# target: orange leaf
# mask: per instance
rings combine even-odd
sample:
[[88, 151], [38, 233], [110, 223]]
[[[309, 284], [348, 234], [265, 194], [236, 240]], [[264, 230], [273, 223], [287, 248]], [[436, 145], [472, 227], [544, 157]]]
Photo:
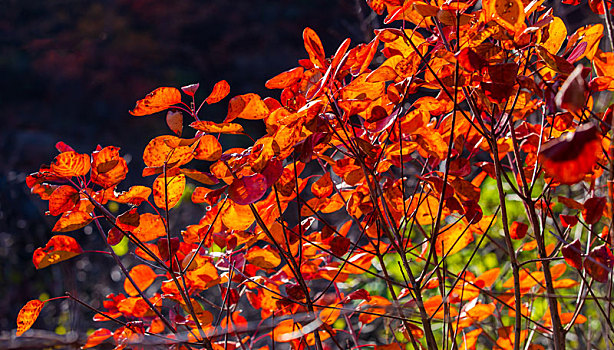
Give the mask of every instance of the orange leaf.
[[167, 109], [173, 105], [181, 102], [181, 94], [178, 89], [171, 87], [161, 87], [149, 93], [144, 99], [137, 101], [135, 108], [131, 111], [129, 113], [135, 116], [143, 116], [155, 113]]
[[128, 191], [116, 194], [116, 198], [111, 200], [121, 203], [125, 203], [139, 206], [143, 201], [146, 201], [152, 192], [151, 188], [144, 186], [140, 186], [139, 185], [130, 187]]
[[268, 89], [283, 89], [292, 85], [299, 81], [303, 77], [304, 67], [297, 67], [284, 72], [283, 72], [272, 78], [267, 81], [265, 85]]
[[273, 269], [277, 267], [281, 263], [281, 259], [279, 254], [270, 247], [262, 248], [256, 247], [252, 247], [245, 255], [245, 259], [250, 263], [261, 268], [266, 269]]
[[146, 147], [143, 153], [143, 162], [149, 167], [163, 167], [166, 163], [168, 167], [173, 167], [180, 166], [189, 162], [193, 157], [193, 147], [190, 147], [193, 143], [186, 145], [187, 141], [171, 135], [162, 135], [151, 140]]
[[230, 229], [237, 230], [245, 230], [251, 226], [255, 220], [255, 218], [249, 206], [237, 204], [231, 201], [227, 201], [224, 205], [220, 210], [220, 217], [225, 226]]
[[463, 343], [459, 349], [468, 349], [466, 350], [475, 349], [478, 337], [483, 331], [483, 329], [482, 328], [478, 328], [467, 333], [463, 333]]
[[91, 222], [93, 218], [88, 213], [79, 211], [70, 211], [63, 214], [53, 227], [52, 232], [67, 232], [76, 230], [81, 228], [85, 226]]
[[[150, 266], [142, 264], [134, 267], [130, 270], [129, 274], [138, 287], [142, 292], [151, 285], [157, 276]], [[135, 296], [139, 295], [137, 290], [127, 277], [124, 282], [124, 288], [127, 294], [131, 296]]]
[[325, 53], [320, 39], [313, 29], [306, 27], [303, 32], [303, 39], [305, 48], [309, 56], [310, 61], [313, 63], [316, 68], [325, 68]]
[[209, 133], [234, 134], [244, 134], [244, 129], [240, 124], [234, 123], [216, 123], [209, 121], [197, 121], [190, 124], [190, 128], [191, 127], [197, 130]]
[[23, 306], [18, 315], [17, 320], [17, 328], [16, 335], [20, 336], [30, 328], [36, 320], [40, 313], [44, 304], [41, 300], [30, 300]]
[[470, 243], [474, 240], [472, 232], [464, 225], [457, 223], [443, 229], [437, 237], [435, 244], [436, 244], [435, 249], [437, 255], [441, 257], [445, 255], [450, 255], [455, 253], [466, 247]]
[[228, 95], [230, 91], [230, 87], [228, 83], [224, 80], [222, 80], [215, 84], [211, 93], [205, 100], [208, 104], [213, 104], [218, 102], [224, 98]]
[[86, 343], [80, 348], [84, 349], [91, 348], [96, 346], [100, 344], [107, 339], [113, 335], [113, 334], [110, 330], [103, 328], [99, 328], [101, 329], [98, 329], [88, 336]]
[[115, 223], [121, 230], [132, 232], [135, 228], [139, 226], [140, 222], [140, 216], [137, 212], [137, 208], [132, 208], [127, 211], [117, 216]]
[[577, 128], [575, 132], [567, 133], [556, 139], [546, 142], [543, 146], [539, 156], [544, 168], [546, 174], [562, 184], [573, 184], [578, 182], [583, 179], [586, 174], [591, 171], [597, 160], [597, 154], [601, 147], [601, 143], [598, 134], [598, 128], [592, 124], [586, 124]]
[[127, 164], [124, 158], [119, 156], [119, 147], [109, 146], [99, 151], [92, 152], [92, 170], [91, 177], [92, 181], [106, 189], [114, 186], [124, 180], [128, 171]]
[[132, 230], [133, 234], [139, 239], [144, 242], [150, 241], [155, 239], [166, 235], [165, 225], [163, 219], [158, 215], [151, 213], [145, 213], [140, 215], [139, 223], [137, 227]]
[[88, 173], [90, 169], [90, 156], [86, 154], [79, 154], [73, 151], [67, 151], [69, 152], [64, 152], [55, 157], [54, 161], [51, 164], [51, 170], [56, 174], [63, 177], [68, 177], [79, 176], [84, 175]]
[[301, 337], [303, 334], [301, 325], [296, 323], [291, 319], [287, 319], [279, 322], [273, 331], [274, 336], [274, 340], [278, 342], [288, 342], [294, 339]]
[[333, 191], [333, 184], [329, 173], [325, 173], [324, 175], [320, 177], [317, 181], [312, 184], [311, 189], [312, 193], [318, 198], [322, 198], [327, 197], [331, 195]]
[[381, 296], [372, 295], [370, 301], [364, 301], [359, 304], [359, 309], [364, 311], [368, 311], [370, 313], [361, 313], [359, 316], [359, 321], [364, 324], [370, 323], [380, 317], [380, 315], [385, 315], [387, 312], [386, 308], [392, 304], [389, 300]]
[[49, 199], [49, 210], [50, 214], [56, 216], [68, 211], [72, 210], [79, 201], [79, 194], [77, 190], [73, 187], [69, 185], [62, 185], [54, 190]]
[[218, 161], [222, 153], [222, 147], [217, 138], [212, 135], [203, 135], [199, 140], [198, 146], [194, 149], [194, 156], [196, 159], [208, 161]]
[[220, 182], [211, 174], [199, 171], [198, 170], [182, 168], [180, 171], [183, 174], [192, 179], [207, 185], [214, 185]]
[[162, 174], [157, 177], [152, 186], [154, 201], [157, 206], [162, 209], [171, 209], [179, 202], [185, 189], [186, 180], [185, 179], [185, 175], [181, 174], [173, 176], [165, 176]]
[[255, 120], [262, 119], [268, 116], [269, 112], [268, 108], [259, 95], [252, 93], [248, 93], [248, 94], [236, 96], [231, 99], [229, 103], [229, 110], [224, 123], [228, 123], [237, 118], [244, 119]]
[[82, 249], [75, 239], [69, 236], [61, 235], [56, 235], [49, 240], [45, 247], [36, 249], [33, 255], [33, 262], [36, 268], [40, 269], [48, 266], [71, 258], [80, 254], [84, 251]]
[[484, 2], [483, 7], [485, 11], [486, 21], [493, 19], [500, 25], [505, 28], [516, 33], [523, 29], [526, 25], [524, 24], [525, 16], [523, 3], [519, 0], [488, 0]]

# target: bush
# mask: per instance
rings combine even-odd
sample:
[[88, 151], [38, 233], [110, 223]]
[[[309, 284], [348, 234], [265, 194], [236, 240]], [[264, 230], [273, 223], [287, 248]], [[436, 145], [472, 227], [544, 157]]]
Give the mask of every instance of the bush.
[[[99, 310], [70, 294], [27, 303], [18, 316], [18, 336], [30, 328], [46, 302], [65, 297], [91, 310], [104, 327], [90, 334], [84, 349], [106, 342], [122, 349], [157, 346], [175, 348], [261, 348], [287, 342], [294, 348], [348, 348], [369, 345], [380, 349], [461, 348], [527, 349], [605, 346], [614, 330], [609, 318], [612, 263], [612, 167], [610, 141], [612, 107], [605, 108], [614, 86], [613, 53], [600, 50], [604, 24], [586, 25], [568, 36], [564, 21], [538, 1], [484, 0], [480, 10], [472, 3], [433, 4], [387, 0], [368, 2], [390, 27], [377, 29], [373, 41], [352, 47], [348, 38], [332, 56], [327, 56], [316, 33], [307, 27], [302, 35], [308, 58], [266, 82], [266, 88], [282, 90], [278, 100], [250, 93], [230, 98], [226, 119], [221, 124], [199, 119], [205, 106], [225, 100], [231, 89], [221, 80], [202, 101], [198, 84], [178, 88], [160, 87], [138, 102], [130, 114], [143, 116], [165, 111], [171, 133], [153, 138], [143, 152], [143, 177], [155, 179], [148, 185], [134, 185], [124, 192], [115, 191], [129, 170], [117, 147], [99, 147], [90, 154], [80, 153], [59, 141], [59, 156], [26, 179], [30, 189], [49, 203], [49, 214], [60, 217], [52, 231], [59, 233], [33, 254], [34, 265], [40, 269], [84, 253], [75, 237], [64, 234], [92, 223], [100, 233], [104, 251], [125, 274], [124, 291], [109, 295]], [[264, 120], [267, 133], [248, 148], [223, 149], [219, 139], [231, 134], [248, 136], [239, 120]], [[185, 200], [202, 205], [203, 217], [179, 232], [172, 224], [174, 209]], [[138, 264], [129, 267], [113, 248], [126, 241]], [[602, 3], [589, 2], [592, 11], [603, 14]], [[613, 28], [607, 13], [606, 28]]]

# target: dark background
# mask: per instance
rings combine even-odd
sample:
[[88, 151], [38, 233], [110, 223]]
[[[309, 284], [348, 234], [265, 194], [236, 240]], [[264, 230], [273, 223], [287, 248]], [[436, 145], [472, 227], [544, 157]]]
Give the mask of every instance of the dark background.
[[[42, 163], [49, 163], [57, 153], [54, 144], [61, 140], [83, 153], [90, 153], [99, 144], [120, 146], [121, 154], [131, 158], [129, 177], [120, 188], [125, 190], [129, 184], [150, 184], [152, 180], [141, 178], [142, 150], [151, 138], [168, 132], [162, 113], [148, 117], [133, 117], [127, 113], [140, 98], [159, 86], [180, 86], [199, 82], [201, 87], [196, 96], [202, 100], [218, 80], [226, 79], [231, 87], [231, 96], [251, 92], [279, 98], [279, 91], [265, 90], [264, 82], [282, 71], [298, 66], [297, 59], [307, 58], [302, 41], [302, 30], [309, 25], [322, 39], [327, 55], [332, 55], [344, 38], [351, 37], [353, 45], [371, 40], [372, 27], [377, 21], [364, 1], [355, 0], [256, 1], [250, 0], [170, 1], [148, 0], [101, 0], [95, 1], [51, 0], [41, 1], [1, 0], [0, 16], [0, 331], [13, 331], [18, 311], [28, 300], [38, 298], [44, 293], [51, 297], [61, 296], [68, 290], [96, 306], [111, 291], [123, 292], [121, 285], [113, 288], [111, 260], [107, 257], [92, 253], [37, 271], [31, 261], [33, 250], [49, 241], [55, 217], [45, 217], [46, 203], [31, 194], [25, 183], [25, 176], [38, 170]], [[80, 331], [105, 325], [90, 323], [93, 313], [64, 300], [47, 303], [33, 328], [55, 331], [57, 326]], [[88, 229], [69, 233], [87, 250], [102, 247], [98, 233]], [[216, 105], [207, 107], [201, 114], [202, 119], [220, 121], [227, 113], [228, 98]], [[256, 137], [263, 132], [259, 123], [247, 124], [247, 132]], [[247, 146], [247, 138], [238, 138], [224, 147]]]
[[[306, 57], [302, 41], [302, 31], [308, 25], [318, 33], [329, 57], [346, 37], [352, 38], [352, 46], [371, 40], [374, 27], [380, 26], [381, 19], [375, 16], [363, 0], [309, 0], [297, 1], [211, 0], [207, 1], [183, 0], [174, 2], [155, 0], [99, 0], [95, 1], [55, 0], [38, 1], [0, 0], [0, 331], [4, 340], [15, 327], [15, 319], [21, 306], [44, 293], [51, 297], [60, 296], [69, 290], [95, 306], [111, 291], [122, 292], [122, 286], [113, 286], [111, 260], [99, 254], [85, 254], [75, 259], [37, 271], [31, 262], [32, 252], [47, 243], [55, 218], [45, 217], [46, 203], [31, 195], [25, 183], [25, 176], [37, 170], [42, 163], [49, 163], [57, 153], [54, 144], [62, 140], [83, 153], [90, 153], [99, 144], [120, 146], [122, 155], [131, 158], [129, 178], [119, 187], [125, 191], [128, 185], [150, 184], [152, 180], [140, 177], [142, 150], [151, 138], [168, 132], [162, 113], [148, 117], [132, 117], [128, 113], [138, 99], [159, 86], [179, 87], [197, 82], [201, 85], [196, 98], [203, 99], [218, 80], [226, 79], [231, 87], [231, 96], [251, 92], [278, 98], [279, 92], [264, 89], [265, 81], [283, 71], [297, 66], [297, 60]], [[100, 327], [91, 322], [92, 313], [69, 302], [58, 301], [47, 304], [33, 328], [55, 331], [58, 326], [83, 332], [89, 328]], [[586, 15], [553, 2], [556, 14], [565, 18], [571, 32], [588, 19]], [[100, 236], [87, 229], [70, 233], [87, 250], [101, 247]], [[202, 119], [220, 121], [226, 115], [228, 98], [216, 105], [207, 107], [201, 114]], [[262, 133], [260, 123], [246, 124], [248, 133], [255, 137]], [[224, 147], [247, 146], [247, 139], [230, 139]]]

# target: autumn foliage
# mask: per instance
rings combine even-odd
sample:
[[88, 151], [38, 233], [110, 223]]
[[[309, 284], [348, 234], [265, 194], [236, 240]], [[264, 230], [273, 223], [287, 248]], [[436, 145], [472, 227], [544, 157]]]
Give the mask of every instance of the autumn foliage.
[[[613, 155], [611, 141], [612, 106], [607, 106], [614, 88], [614, 53], [601, 50], [611, 44], [603, 32], [613, 28], [607, 13], [604, 23], [591, 24], [569, 33], [562, 19], [541, 1], [483, 0], [481, 8], [471, 2], [368, 1], [387, 26], [376, 30], [372, 42], [353, 45], [348, 38], [334, 52], [326, 52], [316, 32], [307, 27], [302, 34], [307, 58], [264, 83], [268, 89], [281, 90], [276, 99], [251, 93], [229, 97], [232, 88], [223, 80], [213, 86], [160, 87], [138, 101], [129, 114], [140, 117], [165, 111], [170, 133], [153, 138], [143, 151], [143, 185], [126, 185], [127, 163], [118, 147], [108, 146], [83, 154], [60, 141], [57, 158], [26, 179], [31, 191], [50, 203], [48, 214], [58, 217], [48, 244], [34, 252], [33, 263], [39, 269], [82, 254], [78, 230], [89, 224], [99, 231], [101, 248], [124, 274], [124, 289], [108, 296], [97, 310], [71, 295], [64, 296], [89, 309], [101, 328], [91, 333], [84, 348], [111, 343], [118, 349], [160, 346], [178, 349], [267, 349], [282, 348], [350, 349], [366, 345], [381, 349], [525, 349], [601, 347], [612, 343], [611, 302], [614, 234], [612, 228]], [[241, 120], [262, 120], [267, 132], [247, 148], [228, 148], [223, 141], [227, 134], [247, 135]], [[187, 201], [202, 205], [202, 215], [179, 231], [169, 224], [176, 207]], [[17, 319], [19, 336], [33, 325], [45, 302], [33, 299], [22, 310]], [[227, 100], [228, 112], [222, 123], [200, 119], [207, 105]], [[129, 240], [130, 253], [141, 263], [127, 267], [112, 248], [123, 240]], [[589, 1], [590, 9], [603, 15], [603, 4]], [[142, 123], [163, 121], [143, 118]]]

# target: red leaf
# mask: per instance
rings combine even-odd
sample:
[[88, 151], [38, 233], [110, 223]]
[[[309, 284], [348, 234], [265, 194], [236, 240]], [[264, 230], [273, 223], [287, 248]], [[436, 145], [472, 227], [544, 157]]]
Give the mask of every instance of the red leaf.
[[199, 87], [199, 83], [194, 83], [196, 84], [192, 84], [185, 86], [181, 87], [181, 90], [186, 94], [190, 96], [194, 96]]
[[112, 227], [108, 232], [107, 236], [107, 240], [108, 244], [112, 246], [116, 245], [120, 243], [124, 236], [124, 235], [120, 230], [115, 227]]
[[48, 266], [71, 258], [80, 254], [84, 251], [82, 249], [75, 239], [69, 236], [61, 235], [56, 235], [49, 240], [45, 247], [36, 249], [33, 255], [33, 262], [36, 268], [40, 269]]
[[583, 179], [586, 174], [591, 171], [597, 160], [597, 153], [600, 149], [601, 145], [598, 134], [598, 128], [593, 124], [586, 124], [577, 128], [575, 132], [567, 133], [556, 139], [546, 142], [543, 146], [539, 156], [546, 173], [557, 181], [563, 184], [573, 184], [578, 182]]
[[564, 246], [561, 250], [561, 252], [567, 263], [571, 266], [577, 269], [582, 269], [581, 242], [577, 239], [571, 243]]
[[60, 141], [56, 143], [56, 148], [60, 153], [72, 151], [74, 152], [75, 150], [70, 146], [62, 141]]
[[224, 98], [228, 95], [230, 91], [230, 87], [228, 83], [224, 80], [222, 80], [215, 84], [211, 93], [205, 100], [208, 104], [213, 104], [218, 102]]
[[483, 67], [487, 65], [487, 62], [470, 48], [466, 47], [455, 54], [455, 56], [462, 67], [469, 72], [480, 71]]
[[30, 328], [36, 320], [40, 313], [44, 304], [41, 300], [31, 300], [23, 306], [18, 315], [17, 320], [17, 328], [16, 335], [20, 336]]
[[172, 237], [170, 241], [170, 255], [169, 252], [169, 243], [168, 239], [163, 237], [158, 240], [157, 243], [158, 249], [160, 253], [161, 260], [168, 261], [172, 257], [173, 257], [178, 250], [180, 242], [178, 237]]
[[370, 301], [371, 297], [369, 292], [363, 289], [359, 289], [347, 295], [341, 302], [343, 304], [347, 303], [352, 300], [363, 300]]
[[578, 219], [576, 216], [572, 215], [568, 215], [560, 214], [559, 217], [561, 221], [561, 224], [565, 227], [573, 227], [578, 223]]
[[582, 215], [586, 224], [595, 224], [600, 220], [603, 215], [604, 210], [607, 202], [605, 197], [593, 197], [586, 200], [584, 204], [584, 208], [582, 212]]
[[181, 102], [181, 95], [178, 89], [171, 87], [160, 87], [149, 94], [143, 99], [137, 101], [135, 108], [131, 111], [129, 113], [135, 116], [143, 116], [166, 110], [171, 106]]
[[584, 267], [590, 275], [597, 281], [605, 284], [608, 280], [608, 276], [611, 269], [614, 261], [614, 257], [606, 245], [602, 245], [597, 247], [592, 250], [584, 261]]
[[586, 105], [587, 99], [587, 84], [582, 75], [583, 66], [579, 64], [567, 78], [561, 87], [555, 98], [556, 103], [559, 108], [564, 109], [575, 114], [580, 114], [583, 109]]
[[340, 257], [346, 254], [348, 251], [351, 242], [348, 238], [339, 236], [335, 236], [331, 241], [330, 243], [331, 247], [331, 252], [336, 256]]
[[512, 239], [521, 239], [525, 237], [528, 229], [528, 225], [520, 222], [515, 221], [511, 224], [510, 231], [510, 235]]
[[324, 175], [320, 177], [317, 181], [312, 184], [311, 189], [314, 196], [318, 198], [324, 198], [330, 196], [333, 192], [333, 184], [329, 173], [325, 173]]
[[228, 189], [228, 195], [231, 200], [240, 205], [247, 205], [255, 202], [264, 196], [267, 190], [267, 180], [265, 176], [261, 174], [255, 174], [250, 176], [245, 176], [241, 178], [233, 180]]

